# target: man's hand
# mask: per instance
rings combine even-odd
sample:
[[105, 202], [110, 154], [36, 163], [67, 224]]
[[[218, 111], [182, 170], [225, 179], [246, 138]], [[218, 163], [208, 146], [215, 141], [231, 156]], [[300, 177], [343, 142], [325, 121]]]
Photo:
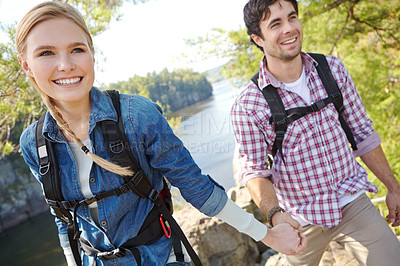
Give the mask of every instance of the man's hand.
[[386, 203], [389, 210], [389, 213], [386, 219], [394, 227], [400, 225], [400, 185], [393, 173], [383, 151], [380, 145], [378, 147], [372, 150], [365, 154], [361, 155], [361, 158], [367, 166], [375, 175], [386, 187], [388, 191], [386, 198]]
[[299, 231], [293, 228], [290, 224], [286, 223], [276, 225], [276, 226], [268, 230], [267, 234], [262, 240], [263, 243], [268, 246], [277, 251], [286, 255], [294, 255], [298, 254], [303, 251], [304, 251], [307, 245], [307, 238]]
[[287, 223], [297, 230], [300, 231], [302, 230], [302, 227], [298, 221], [292, 218], [292, 217], [289, 213], [283, 212], [285, 213], [276, 212], [272, 217], [272, 224], [274, 227], [278, 225], [283, 223]]
[[398, 193], [393, 192], [389, 191], [387, 194], [386, 199], [386, 203], [389, 210], [389, 213], [386, 218], [387, 222], [391, 223], [392, 227], [395, 227], [400, 225], [400, 194]]

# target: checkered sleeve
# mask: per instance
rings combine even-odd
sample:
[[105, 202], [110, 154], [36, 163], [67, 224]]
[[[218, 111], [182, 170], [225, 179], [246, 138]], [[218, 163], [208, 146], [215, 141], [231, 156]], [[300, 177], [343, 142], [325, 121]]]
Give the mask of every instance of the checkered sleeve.
[[373, 124], [371, 120], [367, 115], [366, 111], [361, 98], [357, 89], [348, 71], [340, 59], [331, 56], [327, 56], [327, 59], [330, 64], [333, 73], [343, 95], [344, 115], [345, 120], [347, 121], [350, 127], [355, 138], [356, 143], [359, 144], [365, 140], [372, 135], [376, 133], [373, 128]]
[[257, 110], [257, 105], [259, 105], [259, 95], [249, 93], [245, 96], [241, 95], [234, 103], [231, 110], [231, 117], [235, 139], [238, 146], [239, 153], [238, 157], [239, 167], [238, 166], [239, 171], [238, 176], [241, 183], [244, 184], [252, 178], [259, 177], [265, 177], [272, 174], [268, 171], [267, 155], [271, 148], [263, 132], [266, 125], [265, 121], [269, 120], [259, 118], [265, 114], [265, 110]]

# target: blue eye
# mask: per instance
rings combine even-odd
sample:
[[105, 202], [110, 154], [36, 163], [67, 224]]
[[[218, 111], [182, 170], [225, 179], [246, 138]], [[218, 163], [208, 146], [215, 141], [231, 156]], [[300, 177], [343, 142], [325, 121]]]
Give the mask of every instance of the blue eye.
[[54, 54], [50, 51], [45, 51], [39, 54], [41, 55], [38, 56], [49, 56]]
[[75, 50], [74, 48], [72, 52], [75, 53], [82, 53], [85, 51], [81, 48], [75, 48]]

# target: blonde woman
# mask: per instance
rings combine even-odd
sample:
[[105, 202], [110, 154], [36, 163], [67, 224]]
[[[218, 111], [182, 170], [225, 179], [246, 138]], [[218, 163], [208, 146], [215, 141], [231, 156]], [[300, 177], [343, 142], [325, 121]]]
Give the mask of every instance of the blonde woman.
[[[16, 40], [18, 59], [30, 82], [40, 94], [48, 109], [44, 122], [42, 135], [53, 144], [58, 164], [63, 199], [80, 201], [106, 191], [121, 187], [125, 182], [122, 176], [129, 176], [133, 174], [131, 170], [112, 163], [106, 149], [102, 133], [98, 123], [104, 120], [117, 120], [118, 116], [110, 99], [102, 92], [93, 86], [94, 78], [94, 52], [92, 40], [84, 21], [78, 11], [71, 6], [58, 2], [46, 2], [36, 6], [27, 13], [18, 25]], [[305, 248], [306, 242], [302, 235], [285, 224], [269, 229], [228, 199], [223, 188], [207, 175], [203, 175], [182, 143], [172, 132], [163, 116], [160, 108], [151, 101], [136, 95], [120, 95], [121, 115], [129, 147], [145, 174], [149, 177], [154, 189], [160, 191], [163, 187], [164, 175], [172, 185], [179, 188], [184, 198], [200, 211], [210, 216], [216, 216], [243, 232], [277, 250], [287, 254], [297, 254]], [[139, 256], [133, 254], [130, 249], [118, 256], [104, 258], [101, 254], [111, 254], [129, 240], [137, 236], [146, 218], [154, 206], [153, 202], [132, 192], [117, 196], [111, 196], [75, 210], [74, 217], [80, 232], [79, 239], [94, 249], [95, 253], [80, 250], [80, 259], [74, 259], [67, 236], [67, 227], [59, 218], [55, 219], [59, 232], [60, 243], [70, 266], [77, 262], [83, 265], [175, 265], [190, 265], [190, 261], [185, 254], [184, 260], [177, 261], [172, 246], [172, 240], [163, 235], [153, 244], [133, 247]], [[25, 130], [20, 139], [22, 153], [34, 176], [41, 182], [42, 178], [39, 170], [38, 157], [35, 144], [35, 134], [36, 122]]]

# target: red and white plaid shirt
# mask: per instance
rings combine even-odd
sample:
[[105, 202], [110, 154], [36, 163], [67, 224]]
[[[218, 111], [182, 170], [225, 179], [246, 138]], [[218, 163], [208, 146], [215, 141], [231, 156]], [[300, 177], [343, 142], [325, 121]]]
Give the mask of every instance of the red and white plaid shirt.
[[[275, 136], [273, 126], [268, 123], [271, 115], [270, 109], [260, 90], [251, 81], [234, 102], [231, 112], [231, 116], [235, 137], [239, 147], [239, 178], [244, 185], [250, 178], [261, 177], [270, 177], [274, 185], [280, 205], [293, 215], [311, 223], [328, 227], [333, 227], [341, 222], [341, 212], [338, 195], [343, 194], [351, 195], [363, 190], [371, 192], [377, 192], [376, 186], [369, 182], [366, 171], [355, 159], [379, 146], [380, 139], [367, 115], [358, 92], [346, 68], [340, 60], [332, 56], [326, 56], [334, 77], [342, 93], [344, 102], [344, 116], [352, 131], [359, 149], [353, 152], [338, 119], [338, 113], [332, 103], [318, 112], [310, 114], [297, 120], [289, 125], [283, 141], [283, 153], [286, 165], [282, 161], [281, 157], [278, 153], [274, 159], [273, 169], [268, 170], [267, 156], [271, 151]], [[266, 68], [267, 63], [265, 57], [261, 61], [259, 84], [261, 89], [270, 84], [277, 88], [286, 109], [304, 106], [308, 105], [300, 96], [284, 89], [284, 84], [277, 80], [273, 76]], [[307, 86], [310, 90], [312, 104], [328, 96], [316, 69], [317, 62], [308, 55], [302, 52], [302, 58], [305, 69]]]

